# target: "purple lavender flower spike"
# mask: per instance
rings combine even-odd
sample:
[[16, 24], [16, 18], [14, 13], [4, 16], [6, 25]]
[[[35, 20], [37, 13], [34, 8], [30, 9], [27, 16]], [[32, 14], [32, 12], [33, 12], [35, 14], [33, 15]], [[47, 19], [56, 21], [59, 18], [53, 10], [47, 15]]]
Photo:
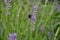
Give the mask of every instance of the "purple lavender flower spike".
[[16, 33], [10, 33], [9, 36], [9, 40], [17, 40], [17, 37], [16, 39], [17, 35]]
[[58, 4], [56, 4], [55, 8], [57, 12], [60, 12], [60, 5]]
[[6, 15], [10, 15], [9, 9], [13, 6], [10, 5], [11, 0], [5, 0], [6, 10]]
[[38, 6], [35, 4], [34, 3], [33, 10], [31, 18], [32, 20], [36, 21], [36, 17]]
[[33, 8], [36, 9], [38, 9], [38, 6], [35, 4]]
[[35, 29], [36, 17], [35, 13], [34, 15], [31, 15], [30, 22], [31, 28], [30, 26], [31, 31], [34, 31]]
[[36, 17], [38, 6], [37, 4], [36, 6], [36, 2], [33, 7], [33, 11], [32, 12], [30, 17], [29, 15], [30, 19], [30, 24], [31, 26], [30, 28], [33, 32], [36, 28], [35, 27], [36, 21]]
[[34, 3], [33, 10], [32, 14], [35, 14], [36, 16], [37, 12], [38, 6], [39, 5], [35, 4]]
[[6, 3], [11, 2], [11, 0], [5, 0]]
[[51, 38], [51, 32], [48, 32], [48, 40], [52, 39]]

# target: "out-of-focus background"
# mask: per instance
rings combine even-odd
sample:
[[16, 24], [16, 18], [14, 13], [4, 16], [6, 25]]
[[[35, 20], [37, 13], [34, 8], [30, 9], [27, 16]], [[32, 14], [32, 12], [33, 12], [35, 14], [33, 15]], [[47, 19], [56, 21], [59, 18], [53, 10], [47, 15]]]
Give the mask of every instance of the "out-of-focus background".
[[[9, 40], [12, 38], [9, 39], [9, 34], [12, 34], [12, 36], [14, 32], [15, 33], [17, 34], [15, 38], [18, 40], [60, 40], [60, 0], [0, 0], [0, 40]], [[31, 14], [34, 20], [34, 18], [33, 16], [36, 15], [35, 18], [36, 16], [36, 21], [34, 21], [35, 23], [34, 25], [32, 22], [32, 25], [29, 16]], [[35, 3], [37, 7], [34, 7], [34, 5]], [[35, 29], [34, 31], [32, 30], [31, 29]], [[33, 12], [35, 13], [37, 14], [33, 14]], [[33, 27], [31, 28], [30, 30], [30, 27]]]

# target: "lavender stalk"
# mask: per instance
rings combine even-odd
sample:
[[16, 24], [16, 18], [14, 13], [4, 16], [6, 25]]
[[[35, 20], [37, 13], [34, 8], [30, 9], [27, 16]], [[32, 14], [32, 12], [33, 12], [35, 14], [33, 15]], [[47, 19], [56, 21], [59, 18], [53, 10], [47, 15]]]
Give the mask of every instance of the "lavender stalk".
[[36, 18], [36, 17], [38, 6], [37, 4], [34, 4], [32, 13], [31, 14], [30, 23], [31, 25], [30, 30], [33, 31], [35, 30]]

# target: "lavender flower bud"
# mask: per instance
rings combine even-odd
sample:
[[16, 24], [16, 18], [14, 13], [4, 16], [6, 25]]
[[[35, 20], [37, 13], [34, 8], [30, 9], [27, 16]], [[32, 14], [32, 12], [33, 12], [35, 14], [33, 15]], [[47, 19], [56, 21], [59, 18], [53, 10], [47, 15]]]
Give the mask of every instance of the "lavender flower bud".
[[16, 36], [18, 35], [16, 33], [12, 33], [12, 35], [10, 32], [9, 36], [9, 40], [17, 40]]
[[35, 4], [33, 8], [33, 9], [37, 10], [35, 9], [38, 9], [38, 6]]

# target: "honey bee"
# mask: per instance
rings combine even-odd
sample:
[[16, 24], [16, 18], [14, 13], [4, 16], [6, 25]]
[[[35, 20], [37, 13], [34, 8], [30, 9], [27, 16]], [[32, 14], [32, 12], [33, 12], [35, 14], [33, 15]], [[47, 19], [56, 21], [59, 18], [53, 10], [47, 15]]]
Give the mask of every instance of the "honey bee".
[[28, 18], [29, 16], [29, 20], [31, 18], [31, 14], [29, 14]]

